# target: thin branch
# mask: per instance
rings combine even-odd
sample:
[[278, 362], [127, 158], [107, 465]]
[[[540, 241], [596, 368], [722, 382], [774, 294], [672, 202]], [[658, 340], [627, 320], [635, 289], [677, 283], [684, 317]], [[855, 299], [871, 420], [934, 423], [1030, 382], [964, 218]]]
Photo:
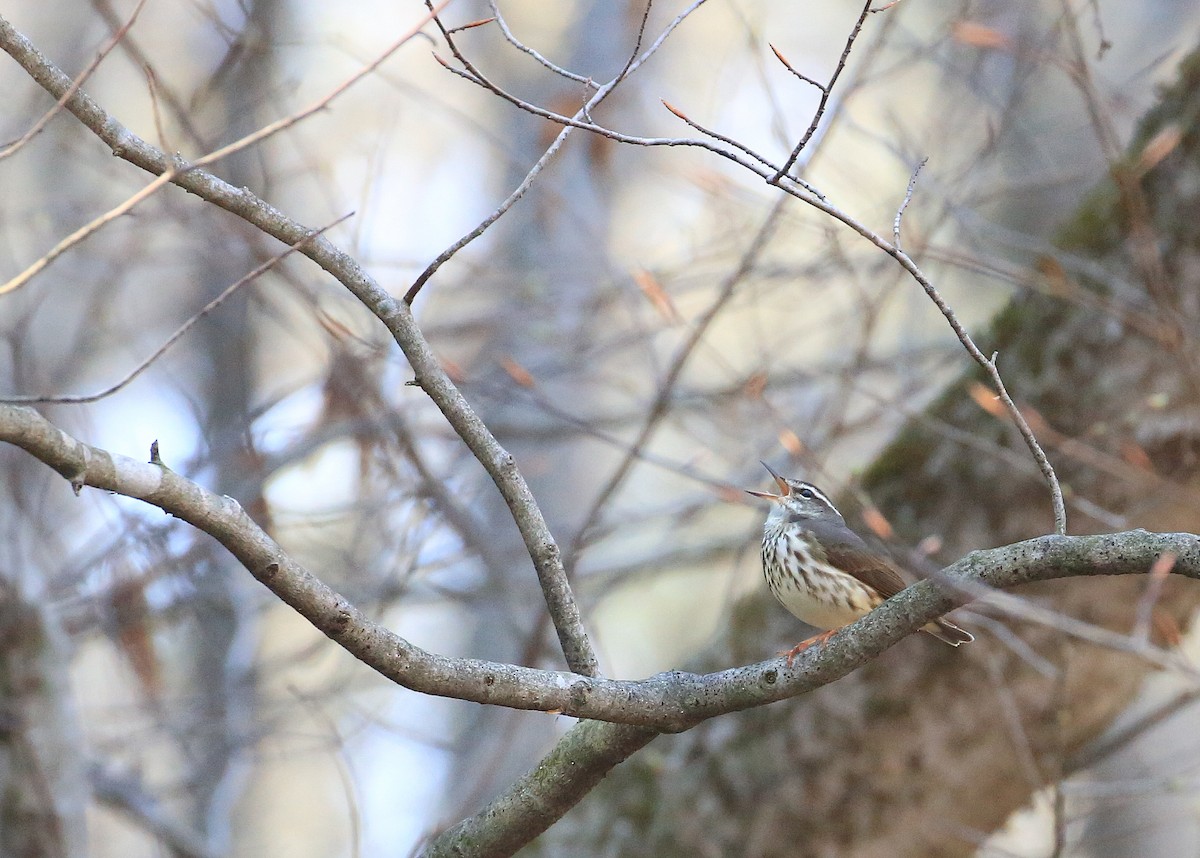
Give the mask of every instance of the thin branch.
[[978, 347], [952, 309], [928, 277], [908, 254], [887, 241], [868, 227], [827, 201], [789, 190], [793, 195], [840, 221], [896, 260], [914, 279], [942, 314], [967, 352], [984, 370], [998, 396], [1020, 433], [1050, 489], [1056, 532], [1063, 536], [1066, 532], [1066, 513], [1062, 490], [1054, 470], [1027, 421], [1008, 393], [996, 363], [996, 354], [989, 359]]
[[1143, 644], [1149, 641], [1154, 609], [1161, 595], [1163, 587], [1176, 559], [1169, 551], [1158, 557], [1150, 569], [1144, 592], [1138, 603], [1135, 614], [1135, 620], [1132, 637]]
[[448, 31], [451, 33], [456, 33], [484, 26], [495, 21], [495, 17], [490, 17], [483, 19], [479, 19], [453, 28]]
[[898, 208], [893, 224], [893, 246], [898, 250], [902, 250], [901, 241], [901, 228], [902, 218], [914, 194], [917, 179], [920, 172], [928, 161], [928, 157], [924, 157], [918, 164], [912, 172], [903, 201]]
[[[1007, 409], [1050, 488], [1056, 532], [1063, 536], [1066, 532], [1066, 512], [1062, 490], [1053, 467], [1041, 447], [1028, 423], [1008, 392], [1001, 377], [996, 363], [998, 355], [994, 355], [981, 363], [997, 391], [1000, 399]], [[980, 361], [982, 355], [956, 318], [951, 315], [946, 315], [958, 334], [961, 329], [960, 340], [976, 360]], [[945, 315], [951, 312], [946, 304]]]
[[[987, 584], [965, 579], [951, 581], [947, 579], [945, 583], [961, 590], [969, 599], [982, 601], [988, 607], [1020, 620], [1055, 629], [1068, 636], [1115, 651], [1128, 653], [1155, 667], [1180, 673], [1200, 683], [1200, 671], [1190, 665], [1176, 653], [1156, 647], [1134, 636], [1120, 633], [1079, 620], [1013, 595], [998, 590]], [[1152, 560], [1142, 571], [1149, 575], [1161, 561], [1162, 554]]]
[[826, 95], [828, 91], [826, 86], [806, 76], [794, 68], [774, 44], [767, 43], [771, 50], [779, 61], [786, 69], [803, 82], [812, 85]]
[[269, 137], [322, 110], [361, 79], [374, 72], [399, 49], [417, 36], [430, 21], [452, 1], [442, 0], [435, 5], [429, 4], [429, 13], [382, 51], [376, 58], [359, 69], [331, 91], [305, 108], [268, 125], [194, 162], [192, 166], [205, 166]]
[[[485, 76], [459, 51], [455, 42], [447, 37], [447, 43], [463, 68], [457, 69], [435, 55], [435, 59], [449, 71], [491, 92], [498, 97], [531, 114], [556, 123], [584, 129], [616, 141], [638, 145], [693, 146], [706, 149], [740, 163], [744, 163], [738, 156], [705, 141], [679, 138], [645, 138], [619, 133], [590, 121], [583, 122], [538, 106], [508, 92]], [[620, 75], [600, 89], [610, 88], [635, 71], [658, 50], [672, 32], [707, 0], [694, 0], [694, 2], [673, 19], [645, 51], [627, 65]], [[438, 22], [446, 36], [446, 28]], [[760, 173], [765, 178], [770, 174]]]
[[761, 164], [769, 168], [774, 167], [768, 160], [747, 146], [727, 136], [707, 128], [694, 121], [680, 110], [665, 100], [660, 100], [664, 107], [675, 116], [700, 133], [740, 150]]
[[92, 75], [104, 59], [126, 36], [136, 21], [147, 0], [139, 0], [133, 11], [99, 51], [94, 59], [74, 80], [71, 86], [58, 100], [55, 105], [34, 124], [22, 137], [0, 149], [0, 161], [16, 153], [43, 130], [62, 109], [65, 103]]
[[590, 791], [615, 766], [649, 743], [658, 733], [652, 729], [590, 721], [585, 721], [573, 727], [535, 767], [508, 787], [482, 810], [464, 819], [435, 838], [421, 854], [423, 858], [480, 858], [511, 855], [546, 830]]
[[1183, 691], [1126, 726], [1088, 746], [1069, 760], [1064, 768], [1064, 773], [1069, 776], [1092, 767], [1119, 752], [1152, 729], [1186, 708], [1200, 701], [1200, 688]]
[[827, 107], [832, 92], [837, 81], [845, 67], [852, 48], [870, 11], [871, 0], [865, 4], [849, 35], [837, 65], [827, 84], [823, 86], [818, 86], [822, 93], [817, 109], [809, 126], [783, 165], [771, 179], [772, 183], [777, 182], [787, 175], [795, 164], [804, 148], [816, 131]]
[[530, 56], [547, 69], [558, 75], [581, 84], [590, 89], [595, 89], [599, 86], [589, 77], [574, 73], [557, 65], [529, 46], [519, 40], [511, 30], [500, 11], [495, 0], [487, 0], [494, 19], [498, 25], [504, 38], [516, 49]]
[[[1009, 395], [994, 361], [988, 359], [975, 344], [953, 311], [928, 278], [906, 253], [869, 228], [786, 174], [786, 169], [770, 170], [765, 168], [766, 159], [754, 152], [751, 160], [738, 153], [703, 140], [680, 138], [644, 138], [623, 134], [590, 122], [583, 123], [526, 102], [505, 91], [487, 79], [461, 55], [456, 54], [468, 71], [458, 73], [525, 111], [549, 120], [582, 128], [618, 142], [646, 146], [686, 146], [702, 148], [736, 163], [773, 185], [842, 222], [895, 259], [918, 283], [938, 308], [970, 355], [984, 369], [1003, 404], [1013, 420], [1050, 488], [1056, 533], [1066, 534], [1066, 513], [1061, 488], [1054, 470], [1029, 425]], [[669, 27], [643, 56], [648, 56], [670, 31]], [[698, 0], [671, 25], [676, 24], [703, 1]], [[853, 36], [848, 42], [842, 60], [853, 42]], [[831, 86], [841, 71], [840, 66], [831, 80]]]
[[[591, 111], [609, 96], [634, 66], [641, 43], [652, 3], [647, 2], [633, 51], [622, 70], [612, 81], [598, 88], [564, 127], [514, 190], [496, 209], [474, 228], [438, 255], [415, 280], [404, 296], [405, 303], [411, 305], [423, 287], [442, 265], [480, 236], [515, 205], [525, 194], [538, 176], [565, 142], [579, 121], [589, 119]], [[476, 84], [498, 93], [498, 88], [491, 84], [462, 56], [451, 36], [455, 31], [445, 27], [430, 3], [426, 0], [432, 18], [437, 24], [455, 56], [467, 67], [467, 71], [454, 68], [435, 56], [446, 69]], [[507, 30], [497, 10], [497, 20], [507, 35]]]
[[217, 853], [208, 847], [201, 835], [175, 819], [162, 806], [156, 797], [148, 793], [138, 779], [131, 775], [117, 775], [99, 764], [94, 763], [90, 766], [89, 775], [93, 795], [101, 802], [126, 815], [151, 836], [155, 838], [176, 858], [216, 858]]
[[[411, 305], [427, 281], [439, 270], [441, 266], [469, 244], [479, 237], [525, 195], [537, 177], [552, 159], [575, 129], [570, 125], [565, 125], [549, 146], [538, 159], [519, 184], [499, 206], [473, 229], [447, 248], [433, 260], [415, 280], [404, 296], [405, 303]], [[601, 96], [599, 92], [575, 115], [576, 119], [586, 116], [588, 108], [599, 102]]]
[[634, 463], [667, 412], [678, 381], [688, 361], [716, 318], [732, 297], [738, 284], [742, 283], [758, 262], [778, 224], [786, 197], [780, 197], [756, 233], [749, 247], [742, 256], [735, 270], [726, 277], [712, 303], [697, 321], [686, 339], [676, 352], [635, 439], [628, 447], [620, 463], [599, 491], [584, 517], [568, 554], [568, 566], [573, 565], [584, 545], [587, 535], [611, 497], [623, 483]]
[[[529, 553], [569, 667], [579, 675], [595, 675], [598, 665], [562, 564], [559, 549], [526, 482], [510, 453], [501, 446], [449, 377], [417, 325], [408, 306], [381, 287], [351, 256], [335, 247], [326, 237], [320, 236], [299, 250], [338, 280], [384, 324], [411, 364], [417, 381], [492, 478], [509, 507]], [[312, 232], [245, 188], [237, 188], [201, 169], [189, 168], [178, 171], [174, 184], [235, 215], [286, 244], [298, 244]], [[65, 100], [66, 108], [121, 158], [157, 176], [176, 167], [166, 155], [126, 128], [81, 90]], [[73, 81], [54, 65], [0, 15], [0, 46], [41, 86], [55, 98], [63, 97]]]
[[[0, 296], [23, 286], [69, 249], [92, 235], [104, 226], [128, 212], [174, 179], [180, 171], [209, 165], [257, 143], [293, 125], [324, 108], [334, 99], [363, 77], [372, 72], [397, 50], [417, 35], [437, 12], [432, 12], [398, 39], [373, 61], [357, 71], [341, 84], [306, 108], [274, 122], [188, 164], [180, 159], [144, 188], [124, 202], [72, 233], [21, 273], [0, 286]], [[79, 87], [74, 86], [60, 97], [60, 104], [71, 98]], [[451, 1], [443, 0], [437, 7], [438, 12]]]
[[307, 236], [283, 251], [274, 255], [225, 289], [207, 304], [189, 318], [151, 354], [115, 383], [93, 394], [61, 395], [0, 396], [1, 403], [39, 404], [51, 403], [58, 404], [83, 404], [98, 401], [119, 391], [139, 376], [163, 355], [197, 323], [212, 312], [243, 286], [257, 279], [308, 242], [352, 215], [348, 214]]
[[[803, 652], [789, 669], [782, 657], [703, 675], [676, 671], [637, 681], [616, 680], [436, 654], [424, 650], [377, 623], [284, 552], [231, 498], [218, 496], [167, 468], [160, 460], [144, 463], [77, 441], [29, 407], [0, 405], [0, 440], [20, 447], [61, 474], [77, 492], [88, 486], [142, 500], [213, 536], [261, 583], [352, 656], [395, 683], [421, 693], [526, 710], [541, 710], [671, 732], [685, 730], [709, 718], [797, 696], [839, 679], [975, 594], [1018, 601], [994, 590], [1031, 582], [1093, 575], [1144, 574], [1165, 551], [1176, 555], [1173, 573], [1200, 580], [1200, 537], [1190, 533], [1156, 534], [1143, 531], [1087, 536], [1045, 536], [999, 548], [973, 552], [934, 576], [910, 586], [864, 618], [834, 633], [826, 644]], [[1019, 605], [1010, 610], [1080, 637], [1135, 654], [1152, 663], [1195, 675], [1195, 671], [1152, 647], [1033, 606]]]
[[179, 173], [173, 168], [168, 169], [134, 195], [77, 230], [59, 242], [50, 250], [20, 273], [0, 286], [0, 296], [18, 289], [25, 285], [60, 256], [101, 229], [107, 224], [129, 212], [137, 205], [174, 180]]

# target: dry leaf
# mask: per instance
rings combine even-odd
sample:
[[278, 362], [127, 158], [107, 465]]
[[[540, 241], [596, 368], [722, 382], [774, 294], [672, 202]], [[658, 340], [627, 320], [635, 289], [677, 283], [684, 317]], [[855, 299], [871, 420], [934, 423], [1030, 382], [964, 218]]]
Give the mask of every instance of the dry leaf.
[[932, 534], [923, 538], [916, 547], [916, 551], [924, 557], [932, 557], [941, 551], [944, 543], [942, 537], [936, 534]]
[[1167, 648], [1173, 648], [1178, 647], [1182, 640], [1182, 632], [1178, 623], [1170, 613], [1156, 606], [1152, 613], [1152, 625], [1155, 640], [1159, 641], [1161, 645]]
[[760, 371], [753, 374], [747, 379], [743, 385], [743, 391], [746, 396], [751, 399], [760, 399], [765, 389], [768, 379], [767, 372]]
[[1139, 174], [1143, 174], [1157, 165], [1180, 145], [1183, 135], [1181, 128], [1176, 124], [1169, 124], [1153, 136], [1145, 145], [1139, 155], [1136, 167]]
[[1004, 416], [1005, 409], [995, 392], [981, 383], [976, 381], [969, 386], [968, 391], [971, 398], [987, 413], [993, 416], [1000, 417]]
[[784, 429], [779, 434], [779, 440], [781, 445], [788, 453], [794, 457], [800, 456], [804, 451], [804, 445], [798, 435], [789, 429]]
[[875, 535], [884, 540], [890, 540], [894, 535], [894, 530], [890, 523], [878, 508], [872, 505], [868, 505], [863, 508], [861, 516], [865, 524]]
[[456, 362], [446, 357], [439, 357], [439, 362], [442, 368], [450, 379], [456, 384], [462, 384], [466, 379], [466, 373], [462, 366]]
[[512, 356], [507, 356], [501, 360], [500, 364], [507, 374], [519, 385], [523, 387], [530, 388], [535, 387], [535, 381], [532, 375], [520, 364]]
[[1051, 443], [1062, 440], [1064, 436], [1052, 429], [1040, 412], [1025, 403], [1020, 409], [1023, 416], [1031, 431], [1037, 436], [1046, 436]]
[[643, 269], [636, 269], [632, 275], [634, 281], [645, 296], [649, 299], [661, 316], [670, 324], [679, 324], [682, 319], [671, 299], [653, 274]]
[[1132, 439], [1126, 439], [1121, 441], [1120, 448], [1121, 458], [1128, 463], [1148, 472], [1154, 472], [1154, 467], [1151, 458], [1144, 448]]
[[1037, 259], [1036, 266], [1038, 270], [1046, 280], [1049, 293], [1057, 297], [1069, 297], [1076, 292], [1075, 285], [1060, 262], [1052, 256], [1042, 255]]
[[728, 485], [724, 485], [715, 489], [717, 496], [723, 501], [729, 503], [740, 503], [747, 499], [743, 490]]
[[952, 25], [952, 35], [959, 42], [976, 47], [983, 48], [1008, 50], [1011, 46], [1009, 38], [1003, 33], [998, 30], [978, 23], [967, 21], [959, 21]]

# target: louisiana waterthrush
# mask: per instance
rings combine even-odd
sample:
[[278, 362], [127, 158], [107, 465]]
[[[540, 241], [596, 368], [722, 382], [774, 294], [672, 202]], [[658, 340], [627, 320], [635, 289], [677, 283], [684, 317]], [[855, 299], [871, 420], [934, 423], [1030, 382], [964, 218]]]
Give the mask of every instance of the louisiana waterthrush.
[[[773, 505], [764, 525], [762, 548], [763, 571], [771, 592], [788, 611], [806, 623], [827, 631], [801, 642], [786, 653], [789, 666], [796, 655], [813, 644], [826, 640], [839, 628], [860, 618], [907, 586], [890, 559], [867, 545], [848, 525], [828, 497], [813, 484], [784, 478], [764, 463], [778, 485], [780, 494], [752, 491], [747, 493], [771, 501]], [[921, 629], [953, 647], [973, 640], [974, 636], [941, 617]]]

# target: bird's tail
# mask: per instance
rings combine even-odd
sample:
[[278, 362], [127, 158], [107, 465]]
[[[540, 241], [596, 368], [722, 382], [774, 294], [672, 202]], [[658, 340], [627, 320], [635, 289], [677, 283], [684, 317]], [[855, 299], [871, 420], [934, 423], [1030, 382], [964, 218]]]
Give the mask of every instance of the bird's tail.
[[923, 627], [922, 630], [948, 644], [956, 647], [964, 643], [969, 643], [975, 639], [972, 634], [943, 618], [939, 618]]

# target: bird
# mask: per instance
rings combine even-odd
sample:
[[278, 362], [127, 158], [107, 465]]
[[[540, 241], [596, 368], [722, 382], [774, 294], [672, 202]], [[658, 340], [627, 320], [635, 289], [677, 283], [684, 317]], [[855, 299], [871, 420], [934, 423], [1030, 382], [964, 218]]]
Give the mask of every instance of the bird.
[[[825, 631], [803, 641], [785, 652], [788, 668], [796, 656], [814, 644], [823, 643], [840, 628], [860, 618], [907, 586], [891, 560], [871, 547], [849, 527], [828, 496], [813, 483], [783, 477], [763, 462], [778, 486], [779, 494], [747, 490], [751, 495], [773, 503], [763, 528], [762, 551], [763, 571], [770, 591], [786, 610], [804, 622]], [[921, 630], [954, 647], [975, 640], [970, 633], [942, 617], [923, 626]]]

